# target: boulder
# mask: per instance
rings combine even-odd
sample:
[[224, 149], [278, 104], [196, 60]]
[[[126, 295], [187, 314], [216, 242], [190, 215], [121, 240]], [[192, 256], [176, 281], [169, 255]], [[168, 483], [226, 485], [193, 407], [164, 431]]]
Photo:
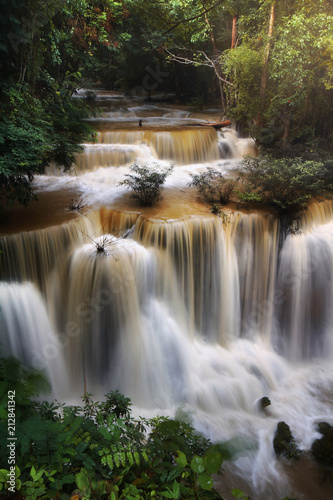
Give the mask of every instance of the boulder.
[[279, 455], [283, 453], [288, 454], [290, 447], [293, 437], [291, 433], [290, 428], [284, 421], [280, 421], [277, 426], [273, 441], [273, 446], [276, 454]]
[[261, 410], [263, 410], [267, 407], [271, 405], [271, 402], [269, 398], [265, 396], [261, 398], [260, 398], [258, 402], [258, 405]]
[[322, 422], [318, 424], [317, 430], [322, 434], [322, 438], [315, 440], [312, 444], [311, 448], [311, 452], [316, 461], [324, 465], [331, 466], [333, 465], [333, 426], [325, 422]]

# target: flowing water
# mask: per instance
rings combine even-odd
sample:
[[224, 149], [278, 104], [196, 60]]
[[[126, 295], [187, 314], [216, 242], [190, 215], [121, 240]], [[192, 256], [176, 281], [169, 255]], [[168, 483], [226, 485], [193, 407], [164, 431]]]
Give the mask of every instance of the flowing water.
[[[226, 466], [231, 488], [242, 484], [254, 500], [279, 500], [288, 494], [313, 500], [296, 482], [297, 470], [293, 474], [275, 457], [272, 442], [277, 423], [282, 420], [288, 423], [300, 448], [308, 450], [317, 436], [316, 425], [320, 420], [332, 423], [333, 357], [332, 277], [333, 269], [333, 202], [314, 204], [303, 217], [300, 234], [282, 235], [277, 219], [268, 214], [240, 212], [227, 208], [228, 219], [225, 224], [196, 199], [195, 193], [188, 186], [190, 174], [211, 166], [229, 174], [244, 154], [256, 154], [252, 140], [239, 138], [231, 128], [218, 133], [212, 128], [190, 126], [204, 120], [217, 121], [221, 118], [217, 112], [196, 115], [164, 105], [150, 105], [121, 101], [117, 95], [104, 96], [102, 115], [94, 120], [98, 134], [96, 143], [85, 145], [75, 172], [65, 175], [53, 166], [34, 183], [40, 198], [39, 210], [22, 212], [27, 220], [26, 232], [19, 224], [20, 215], [14, 215], [0, 240], [1, 255], [0, 316], [2, 353], [14, 355], [27, 364], [44, 368], [50, 377], [54, 396], [67, 401], [77, 400], [83, 394], [85, 373], [88, 390], [99, 398], [111, 389], [118, 389], [132, 399], [139, 414], [186, 414], [194, 426], [215, 442], [231, 440], [235, 449], [234, 462]], [[130, 197], [127, 188], [118, 186], [134, 161], [163, 165], [175, 164], [173, 174], [167, 179], [164, 200], [151, 209], [140, 209]], [[62, 219], [55, 207], [64, 203], [64, 192], [87, 206], [80, 214], [68, 216], [68, 210], [62, 209]], [[269, 397], [273, 405], [265, 413], [259, 409], [258, 401], [263, 395]], [[317, 499], [331, 498], [324, 487]]]

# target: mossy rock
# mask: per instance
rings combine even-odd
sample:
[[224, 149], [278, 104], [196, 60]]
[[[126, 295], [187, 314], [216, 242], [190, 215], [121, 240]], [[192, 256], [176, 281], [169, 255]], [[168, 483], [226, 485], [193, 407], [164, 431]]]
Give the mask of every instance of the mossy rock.
[[325, 422], [318, 423], [318, 430], [323, 436], [323, 437], [314, 441], [311, 447], [311, 452], [315, 459], [320, 463], [324, 465], [331, 466], [333, 465], [333, 426]]
[[293, 439], [293, 437], [291, 433], [290, 428], [285, 422], [282, 421], [278, 423], [276, 431], [274, 437], [273, 442], [273, 446], [276, 454], [279, 455], [283, 453], [286, 453], [289, 449], [290, 444]]

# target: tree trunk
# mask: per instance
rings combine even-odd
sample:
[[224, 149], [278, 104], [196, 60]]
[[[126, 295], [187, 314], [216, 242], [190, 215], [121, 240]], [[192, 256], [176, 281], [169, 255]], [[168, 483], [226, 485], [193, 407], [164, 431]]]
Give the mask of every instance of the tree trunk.
[[288, 117], [285, 124], [284, 133], [282, 143], [284, 147], [287, 146], [287, 145], [289, 141], [290, 122], [291, 121], [289, 117]]
[[236, 15], [233, 16], [232, 32], [231, 49], [235, 48], [237, 41], [237, 24], [238, 16]]
[[263, 110], [265, 98], [266, 89], [267, 85], [268, 62], [270, 53], [274, 24], [275, 18], [275, 1], [271, 5], [271, 9], [269, 26], [268, 37], [264, 53], [263, 66], [260, 85], [259, 96], [259, 100], [260, 108], [258, 116], [258, 124], [261, 125], [261, 114]]
[[215, 38], [213, 30], [211, 26], [206, 12], [205, 17], [205, 19], [209, 32], [212, 43], [214, 56], [215, 59], [214, 64], [214, 70], [218, 79], [220, 93], [221, 103], [224, 113], [226, 110], [226, 103], [224, 93], [224, 88], [222, 80], [218, 77], [222, 77], [222, 68], [218, 60], [219, 56], [219, 51], [217, 47]]

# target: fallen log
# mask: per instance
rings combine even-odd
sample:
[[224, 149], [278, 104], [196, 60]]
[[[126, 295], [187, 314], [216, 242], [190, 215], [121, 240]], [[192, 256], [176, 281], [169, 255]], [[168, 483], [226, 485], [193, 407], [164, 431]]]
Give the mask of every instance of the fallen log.
[[208, 122], [200, 123], [193, 123], [188, 125], [195, 126], [207, 126], [212, 127], [216, 129], [221, 129], [219, 128], [227, 127], [231, 125], [231, 121], [230, 120], [226, 120], [224, 121], [213, 123], [206, 123]]

